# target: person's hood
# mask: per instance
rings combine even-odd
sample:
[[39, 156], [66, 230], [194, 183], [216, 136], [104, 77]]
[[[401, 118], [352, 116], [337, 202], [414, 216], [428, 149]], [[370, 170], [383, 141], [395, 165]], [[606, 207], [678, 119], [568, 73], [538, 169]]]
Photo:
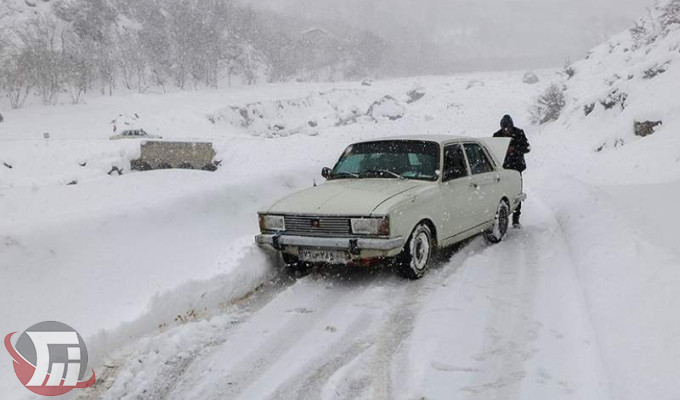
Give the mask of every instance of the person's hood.
[[501, 120], [500, 124], [501, 128], [513, 128], [514, 126], [514, 122], [510, 115], [505, 115]]
[[300, 191], [281, 200], [274, 204], [267, 212], [273, 214], [299, 214], [368, 216], [379, 206], [387, 200], [421, 186], [431, 184], [431, 182], [411, 180], [387, 179], [346, 179], [329, 181], [321, 185]]

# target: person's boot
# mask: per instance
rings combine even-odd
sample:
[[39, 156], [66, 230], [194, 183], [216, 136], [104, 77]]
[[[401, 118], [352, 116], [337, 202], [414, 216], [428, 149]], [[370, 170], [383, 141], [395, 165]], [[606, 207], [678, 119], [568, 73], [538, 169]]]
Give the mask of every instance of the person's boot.
[[514, 229], [522, 229], [522, 226], [519, 220], [519, 218], [520, 217], [514, 216], [513, 220], [513, 224], [512, 224]]

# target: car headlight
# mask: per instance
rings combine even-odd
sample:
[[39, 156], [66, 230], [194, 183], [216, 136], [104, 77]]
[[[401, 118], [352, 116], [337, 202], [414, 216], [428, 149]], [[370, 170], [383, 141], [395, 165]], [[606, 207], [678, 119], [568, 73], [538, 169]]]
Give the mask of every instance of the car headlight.
[[282, 216], [259, 214], [259, 223], [261, 231], [285, 231], [285, 218]]
[[383, 217], [379, 218], [361, 218], [351, 219], [352, 234], [373, 235], [377, 235], [386, 236], [390, 234], [390, 226], [388, 217]]

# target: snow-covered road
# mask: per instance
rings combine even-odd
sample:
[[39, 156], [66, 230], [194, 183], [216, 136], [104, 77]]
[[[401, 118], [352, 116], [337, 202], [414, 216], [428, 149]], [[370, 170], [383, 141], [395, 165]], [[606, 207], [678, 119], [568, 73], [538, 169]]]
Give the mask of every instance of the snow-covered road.
[[[557, 122], [545, 129], [528, 125], [525, 108], [541, 87], [522, 84], [521, 73], [478, 74], [468, 76], [428, 77], [378, 82], [368, 89], [357, 84], [281, 85], [237, 91], [101, 98], [81, 107], [48, 109], [40, 122], [27, 109], [9, 113], [0, 130], [0, 158], [15, 166], [0, 173], [0, 224], [0, 280], [13, 283], [3, 288], [1, 332], [15, 332], [42, 320], [62, 320], [77, 328], [85, 338], [99, 384], [77, 394], [86, 399], [553, 399], [680, 399], [675, 373], [680, 367], [680, 295], [680, 254], [675, 247], [680, 215], [673, 211], [680, 200], [679, 168], [659, 166], [675, 152], [676, 136], [660, 134], [611, 151], [593, 151], [606, 135], [606, 119], [590, 120], [584, 129]], [[527, 131], [534, 149], [529, 156], [522, 230], [512, 230], [504, 243], [490, 247], [479, 237], [443, 255], [437, 266], [420, 281], [405, 281], [386, 269], [317, 269], [305, 276], [293, 275], [251, 243], [257, 230], [256, 211], [284, 195], [313, 184], [322, 166], [332, 164], [344, 147], [355, 140], [415, 133], [490, 136], [503, 113], [511, 113]], [[135, 156], [137, 145], [91, 138], [91, 129], [104, 138], [111, 111], [139, 114], [169, 138], [181, 138], [191, 128], [199, 138], [213, 141], [224, 163], [216, 174], [177, 170], [107, 176], [112, 163], [125, 163]], [[271, 138], [210, 117], [245, 101], [263, 101], [263, 110], [279, 110], [277, 97], [289, 99], [280, 115], [269, 115], [262, 122], [318, 120], [316, 131]], [[334, 126], [347, 110], [362, 108], [388, 94], [399, 100], [413, 86], [425, 87], [426, 98], [405, 106], [402, 120], [366, 119]], [[8, 372], [0, 374], [2, 398], [23, 399], [30, 396], [12, 374], [8, 354], [1, 353], [0, 362]], [[51, 125], [63, 141], [24, 140], [44, 126]]]
[[178, 327], [148, 342], [126, 355], [112, 388], [105, 393], [104, 398], [233, 399], [422, 399], [459, 398], [463, 399], [568, 398], [609, 399], [608, 382], [584, 298], [561, 227], [541, 198], [533, 196], [526, 206], [530, 209], [524, 230], [514, 231], [503, 244], [490, 247], [479, 237], [450, 253], [424, 279], [414, 282], [404, 281], [388, 270], [343, 269], [317, 270], [304, 277], [280, 276], [275, 283], [260, 289], [242, 304], [212, 321]]

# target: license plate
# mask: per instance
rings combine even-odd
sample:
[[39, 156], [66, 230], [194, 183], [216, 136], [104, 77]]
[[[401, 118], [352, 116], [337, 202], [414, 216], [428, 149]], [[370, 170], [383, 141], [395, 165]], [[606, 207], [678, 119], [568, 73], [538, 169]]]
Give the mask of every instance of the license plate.
[[304, 249], [300, 249], [298, 256], [301, 261], [306, 262], [322, 263], [337, 264], [344, 264], [348, 262], [348, 258], [346, 253], [341, 251], [308, 250]]

